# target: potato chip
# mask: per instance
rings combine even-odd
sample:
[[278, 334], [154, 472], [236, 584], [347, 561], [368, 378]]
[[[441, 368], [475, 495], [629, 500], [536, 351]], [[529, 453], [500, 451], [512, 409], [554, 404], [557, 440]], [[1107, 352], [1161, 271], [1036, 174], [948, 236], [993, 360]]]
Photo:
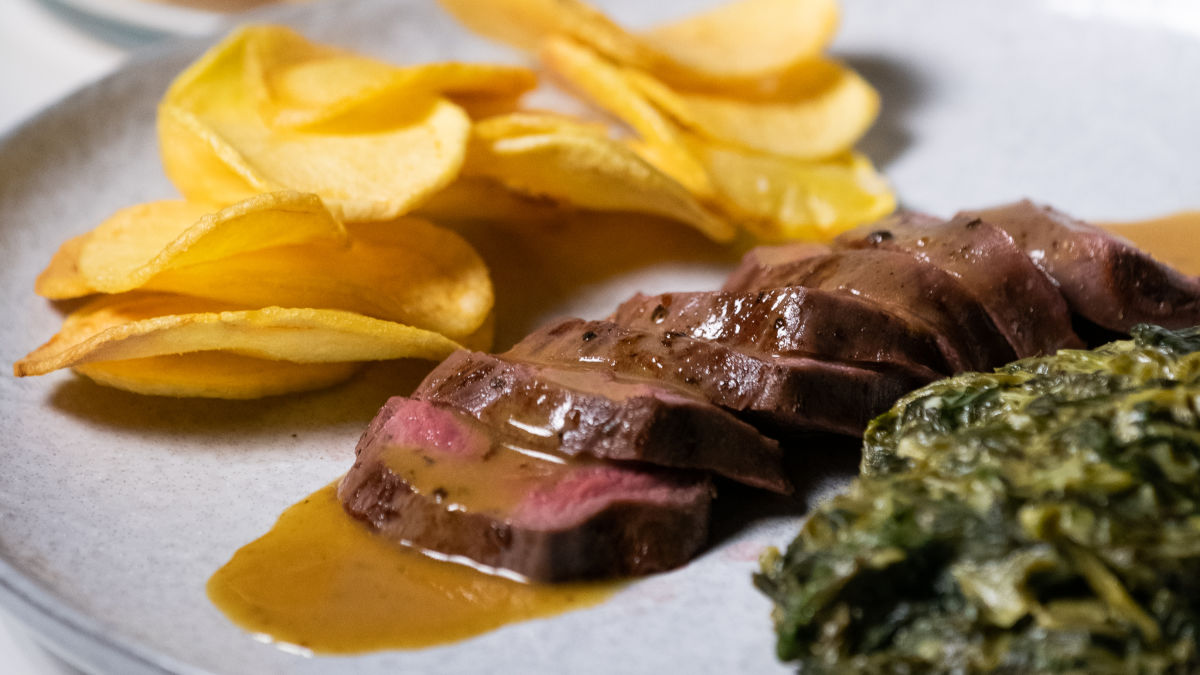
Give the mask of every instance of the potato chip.
[[362, 367], [362, 363], [350, 362], [320, 363], [303, 363], [255, 358], [224, 352], [195, 352], [186, 354], [157, 356], [126, 360], [85, 363], [74, 367], [75, 371], [103, 385], [140, 394], [179, 397], [198, 397], [228, 399], [251, 399], [321, 389], [349, 379]]
[[837, 76], [823, 88], [815, 91], [789, 91], [787, 96], [749, 101], [722, 96], [678, 92], [643, 72], [627, 70], [626, 77], [644, 95], [683, 126], [708, 139], [757, 151], [802, 159], [818, 159], [847, 151], [856, 143], [872, 124], [879, 110], [879, 96], [872, 86], [852, 70], [839, 66]]
[[591, 6], [578, 0], [441, 0], [443, 6], [466, 26], [482, 35], [528, 50], [536, 49], [541, 42], [556, 35], [572, 38], [621, 65], [643, 69], [671, 83], [684, 86], [718, 86], [751, 82], [776, 75], [818, 55], [831, 39], [836, 28], [838, 14], [835, 0], [741, 0], [635, 36]]
[[418, 208], [416, 215], [447, 224], [479, 222], [520, 223], [554, 223], [564, 217], [564, 210], [552, 200], [516, 193], [495, 180], [483, 177], [461, 176], [454, 183], [436, 194]]
[[644, 141], [639, 147], [639, 153], [658, 168], [676, 179], [695, 195], [706, 199], [713, 194], [705, 168], [688, 152], [678, 127], [645, 98], [643, 94], [629, 82], [625, 72], [577, 42], [563, 38], [551, 38], [544, 43], [539, 53], [543, 63], [582, 94], [630, 126]]
[[88, 280], [83, 276], [78, 267], [79, 255], [90, 236], [90, 232], [67, 239], [58, 249], [47, 266], [38, 276], [35, 281], [34, 289], [37, 294], [50, 299], [63, 299], [81, 297], [94, 292]]
[[301, 308], [230, 309], [225, 303], [168, 294], [134, 293], [99, 297], [68, 316], [58, 334], [13, 365], [15, 376], [38, 375], [81, 364], [207, 351], [221, 351], [259, 358], [305, 363], [322, 363], [410, 358], [443, 359], [459, 347], [454, 341], [433, 332], [342, 311]]
[[[540, 53], [547, 66], [607, 110], [624, 120], [642, 137], [628, 143], [640, 156], [690, 189], [707, 204], [714, 204], [728, 217], [764, 239], [827, 238], [848, 227], [879, 218], [894, 209], [895, 197], [865, 157], [842, 152], [824, 161], [802, 160], [775, 154], [773, 140], [755, 131], [740, 130], [737, 115], [722, 117], [708, 109], [709, 117], [691, 115], [694, 124], [699, 118], [725, 134], [765, 145], [768, 151], [758, 152], [698, 136], [658, 110], [646, 97], [644, 90], [653, 87], [664, 89], [661, 97], [678, 110], [672, 111], [680, 118], [692, 113], [686, 109], [692, 102], [716, 98], [680, 94], [636, 71], [615, 66], [576, 42], [558, 38], [545, 42]], [[830, 69], [818, 66], [812, 77], [782, 80], [757, 90], [748, 100], [757, 101], [802, 96], [836, 80]], [[729, 101], [735, 113], [756, 110], [754, 124], [766, 124], [778, 112], [778, 124], [787, 124], [785, 111], [764, 113], [761, 102], [741, 104]]]
[[489, 108], [496, 109], [515, 106], [520, 95], [536, 86], [536, 76], [528, 69], [501, 65], [445, 62], [394, 69], [385, 80], [356, 90], [343, 93], [341, 97], [330, 101], [306, 101], [304, 105], [296, 105], [297, 92], [312, 93], [314, 88], [301, 80], [353, 82], [354, 78], [347, 73], [334, 72], [356, 69], [359, 64], [346, 58], [335, 61], [313, 64], [290, 71], [285, 84], [291, 99], [292, 106], [281, 105], [277, 99], [269, 122], [276, 127], [313, 128], [336, 123], [339, 119], [362, 109], [378, 110], [381, 117], [404, 105], [407, 98], [420, 94], [439, 94], [483, 116]]
[[536, 86], [537, 77], [529, 68], [491, 63], [443, 62], [401, 67], [311, 42], [292, 30], [279, 26], [258, 26], [248, 29], [247, 74], [261, 86], [263, 113], [270, 125], [299, 128], [329, 123], [358, 109], [372, 107], [385, 114], [388, 108], [404, 107], [404, 99], [415, 94], [441, 94], [457, 102], [460, 97], [476, 110], [486, 106], [509, 105], [520, 95]]
[[895, 198], [886, 182], [865, 157], [855, 153], [820, 162], [811, 162], [770, 155], [758, 154], [694, 140], [693, 147], [709, 168], [720, 205], [750, 231], [763, 239], [827, 239], [845, 230], [864, 223], [876, 221], [894, 210]]
[[551, 199], [578, 208], [602, 211], [623, 211], [652, 214], [691, 225], [716, 241], [728, 241], [735, 235], [734, 228], [709, 212], [680, 184], [648, 163], [626, 146], [583, 125], [563, 126], [552, 131], [507, 135], [514, 132], [513, 125], [503, 118], [492, 118], [476, 125], [468, 158], [463, 170], [465, 175], [489, 177], [518, 192]]
[[160, 201], [122, 209], [92, 231], [65, 243], [39, 279], [39, 293], [55, 299], [78, 297], [95, 292], [115, 293], [137, 288], [155, 275], [167, 269], [211, 262], [236, 254], [302, 242], [323, 240], [332, 245], [345, 244], [347, 236], [343, 226], [334, 220], [315, 195], [291, 192], [280, 192], [257, 196], [213, 213], [211, 207], [183, 201]]
[[655, 59], [637, 39], [593, 7], [579, 0], [490, 0], [484, 3], [473, 0], [440, 0], [442, 6], [462, 24], [481, 35], [522, 49], [533, 50], [546, 38], [560, 34], [578, 39], [614, 58], [618, 55], [640, 62]]
[[476, 123], [473, 129], [474, 136], [494, 139], [541, 133], [579, 133], [597, 136], [609, 136], [608, 126], [602, 123], [585, 121], [553, 112], [535, 111], [517, 111], [506, 115], [494, 116]]
[[262, 86], [253, 86], [255, 72], [248, 73], [247, 45], [257, 36], [253, 29], [245, 29], [227, 38], [179, 76], [169, 89], [158, 111], [160, 148], [167, 175], [189, 201], [227, 204], [239, 201], [257, 193], [289, 189], [318, 194], [338, 219], [346, 221], [386, 220], [402, 214], [455, 179], [464, 159], [471, 121], [461, 108], [435, 95], [417, 92], [405, 98], [402, 106], [388, 106], [386, 111], [364, 108], [345, 113], [315, 131], [273, 127], [261, 116]]
[[458, 339], [475, 332], [485, 320], [495, 300], [487, 266], [466, 241], [453, 232], [416, 218], [403, 218], [392, 222], [349, 224], [350, 244], [317, 242], [255, 251], [212, 262], [167, 269], [148, 280], [141, 288], [209, 298], [247, 306], [261, 307], [271, 305], [343, 310], [431, 330]]
[[673, 70], [648, 69], [663, 80], [682, 86], [732, 86], [736, 81], [751, 82], [779, 75], [818, 56], [832, 40], [837, 28], [839, 12], [836, 0], [737, 0], [678, 21], [658, 26], [640, 35], [643, 41], [665, 56], [667, 63], [679, 65]]
[[479, 120], [489, 117], [517, 112], [521, 109], [522, 103], [520, 96], [461, 95], [460, 95], [451, 98], [452, 102], [459, 106], [472, 120]]

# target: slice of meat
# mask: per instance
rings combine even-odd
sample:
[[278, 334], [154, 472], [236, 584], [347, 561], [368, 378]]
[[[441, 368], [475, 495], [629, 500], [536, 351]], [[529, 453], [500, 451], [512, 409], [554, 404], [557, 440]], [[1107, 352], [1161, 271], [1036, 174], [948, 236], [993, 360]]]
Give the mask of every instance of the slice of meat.
[[754, 247], [744, 255], [740, 263], [729, 276], [721, 289], [727, 291], [755, 291], [794, 285], [786, 283], [774, 284], [762, 284], [763, 271], [783, 268], [798, 264], [806, 260], [827, 255], [832, 251], [827, 245], [805, 242], [792, 242], [784, 244]]
[[703, 546], [707, 536], [712, 488], [704, 474], [647, 469], [579, 459], [555, 462], [532, 458], [495, 444], [487, 429], [472, 419], [426, 402], [396, 397], [388, 400], [358, 444], [355, 463], [339, 485], [339, 497], [346, 511], [392, 541], [447, 556], [467, 558], [489, 568], [512, 571], [534, 580], [551, 581], [651, 573], [684, 564]]
[[708, 470], [747, 484], [787, 494], [792, 488], [785, 476], [779, 446], [750, 425], [697, 396], [656, 382], [621, 379], [610, 372], [518, 362], [507, 357], [464, 351], [456, 352], [429, 374], [412, 396], [457, 410], [482, 421], [501, 442], [526, 449], [623, 461], [637, 461], [676, 468]]
[[678, 333], [656, 333], [626, 328], [612, 322], [567, 319], [537, 330], [505, 355], [523, 361], [609, 371], [624, 377], [658, 381], [686, 390], [715, 404], [783, 432], [824, 431], [855, 435], [861, 434], [870, 420], [887, 409], [901, 396], [937, 378], [936, 374], [924, 368], [921, 375], [895, 366], [864, 367], [818, 359], [745, 353], [719, 343], [694, 339]]
[[946, 375], [952, 372], [939, 348], [937, 335], [925, 324], [885, 310], [877, 305], [845, 293], [793, 286], [758, 291], [742, 292], [679, 292], [650, 296], [638, 294], [621, 305], [610, 318], [614, 322], [636, 329], [666, 333], [680, 333], [693, 338], [717, 342], [747, 353], [765, 355], [810, 356], [844, 362], [868, 362], [894, 364], [923, 375], [932, 370]]
[[746, 292], [795, 285], [847, 293], [873, 303], [887, 311], [924, 325], [938, 337], [940, 349], [953, 371], [990, 369], [1011, 361], [1015, 355], [1011, 347], [998, 331], [981, 304], [953, 277], [938, 267], [901, 252], [870, 249], [836, 251], [822, 255], [811, 255], [811, 251], [801, 250], [795, 260], [787, 257], [789, 247], [761, 247], [748, 254], [722, 290]]
[[1146, 322], [1176, 329], [1200, 324], [1200, 279], [1178, 272], [1141, 251], [1130, 242], [1058, 211], [1026, 200], [997, 208], [963, 212], [964, 216], [981, 218], [1007, 231], [1034, 262], [1057, 282], [1071, 309], [1088, 320], [1106, 329], [1127, 332], [1136, 324]]
[[835, 245], [844, 248], [872, 248], [901, 251], [940, 268], [950, 274], [981, 303], [997, 328], [1008, 341], [1018, 358], [1053, 353], [1059, 349], [1083, 347], [1083, 343], [1072, 330], [1070, 310], [1055, 283], [1035, 265], [1007, 232], [981, 218], [961, 215], [947, 222], [919, 214], [899, 214], [876, 224], [845, 233], [835, 240]]

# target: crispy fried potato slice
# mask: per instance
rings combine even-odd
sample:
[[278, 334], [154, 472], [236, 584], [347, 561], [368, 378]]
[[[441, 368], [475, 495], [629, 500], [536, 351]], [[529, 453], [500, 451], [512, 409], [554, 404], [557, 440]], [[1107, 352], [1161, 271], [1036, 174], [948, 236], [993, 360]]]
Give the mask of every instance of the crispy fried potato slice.
[[579, 133], [597, 136], [607, 136], [609, 132], [607, 125], [601, 123], [581, 120], [554, 112], [542, 111], [515, 111], [509, 114], [493, 116], [476, 122], [473, 134], [490, 138], [514, 137], [524, 135], [542, 133]]
[[432, 197], [419, 207], [416, 215], [447, 224], [479, 222], [520, 223], [534, 223], [547, 224], [556, 222], [563, 218], [564, 210], [555, 201], [517, 193], [507, 188], [497, 181], [486, 177], [461, 176], [455, 182]]
[[660, 25], [640, 35], [643, 41], [665, 57], [663, 61], [674, 66], [671, 70], [649, 68], [658, 76], [674, 84], [685, 86], [731, 86], [736, 82], [752, 82], [780, 74], [818, 56], [830, 43], [837, 29], [839, 10], [837, 0], [738, 0], [675, 22]]
[[291, 192], [259, 195], [224, 209], [213, 211], [212, 207], [184, 201], [159, 201], [122, 209], [92, 231], [65, 243], [39, 278], [36, 288], [43, 295], [56, 299], [78, 297], [95, 292], [117, 293], [140, 287], [149, 279], [167, 269], [212, 262], [232, 255], [285, 245], [324, 240], [329, 245], [345, 244], [347, 237], [344, 227], [334, 219], [315, 195]]
[[463, 109], [433, 94], [418, 92], [404, 98], [402, 106], [359, 106], [314, 129], [297, 130], [272, 126], [262, 115], [263, 86], [255, 79], [262, 74], [249, 68], [248, 47], [256, 37], [255, 29], [242, 29], [211, 50], [176, 79], [161, 102], [158, 115], [160, 148], [167, 175], [186, 198], [196, 202], [232, 203], [261, 192], [289, 189], [318, 194], [334, 214], [343, 221], [385, 220], [399, 216], [452, 181], [462, 165], [471, 123]]
[[579, 0], [441, 0], [443, 6], [467, 27], [487, 37], [532, 51], [544, 40], [560, 34], [578, 41], [617, 63], [646, 70], [677, 86], [739, 86], [776, 75], [818, 55], [831, 39], [836, 28], [838, 16], [836, 0], [741, 0], [676, 22], [665, 24], [640, 35], [632, 34], [593, 7]]
[[521, 110], [522, 104], [520, 96], [459, 95], [451, 97], [452, 101], [467, 113], [472, 120], [478, 120], [493, 116], [513, 113]]
[[139, 394], [178, 397], [198, 397], [228, 399], [251, 399], [321, 389], [349, 379], [363, 364], [352, 362], [316, 363], [299, 363], [250, 357], [224, 352], [195, 352], [185, 354], [157, 356], [116, 361], [93, 362], [75, 366], [74, 370], [99, 384]]
[[329, 123], [356, 110], [373, 108], [385, 115], [388, 108], [403, 107], [405, 99], [417, 93], [443, 95], [457, 102], [460, 97], [476, 108], [492, 105], [510, 105], [515, 98], [537, 86], [536, 74], [527, 68], [493, 63], [443, 62], [401, 67], [310, 41], [294, 31], [280, 26], [254, 26], [248, 39], [247, 70], [262, 92], [261, 104], [264, 116], [274, 126], [302, 128]]
[[[715, 204], [730, 219], [764, 239], [828, 238], [848, 227], [881, 217], [895, 208], [895, 196], [865, 158], [845, 152], [822, 161], [800, 160], [768, 152], [758, 152], [696, 136], [659, 110], [646, 97], [643, 88], [632, 82], [636, 71], [619, 68], [577, 42], [558, 38], [545, 42], [540, 53], [545, 64], [595, 102], [630, 125], [642, 137], [628, 144], [643, 158], [684, 185], [707, 204]], [[809, 78], [763, 85], [750, 100], [770, 100], [770, 96], [793, 97], [818, 89], [830, 81], [828, 69]], [[671, 95], [686, 103], [701, 97]], [[753, 135], [769, 147], [771, 139]]]
[[89, 232], [68, 239], [62, 244], [52, 257], [46, 268], [36, 277], [34, 288], [35, 292], [43, 297], [55, 300], [81, 297], [94, 292], [89, 282], [79, 270], [79, 256], [90, 236]]
[[535, 50], [541, 41], [556, 34], [566, 35], [580, 40], [612, 57], [619, 55], [625, 60], [644, 61], [656, 59], [637, 39], [595, 8], [580, 0], [489, 0], [485, 3], [474, 0], [440, 0], [442, 7], [452, 14], [459, 22], [480, 35], [526, 50]]
[[771, 240], [794, 239], [828, 239], [847, 229], [879, 219], [895, 210], [895, 197], [885, 180], [876, 172], [868, 159], [855, 153], [819, 162], [811, 162], [755, 153], [694, 140], [692, 146], [705, 162], [713, 179], [718, 203], [745, 227], [761, 238]]
[[705, 168], [687, 149], [683, 136], [675, 123], [663, 114], [630, 82], [624, 71], [578, 42], [558, 37], [547, 40], [542, 46], [538, 55], [549, 69], [598, 106], [608, 111], [628, 125], [643, 139], [638, 147], [640, 155], [684, 185], [689, 191], [703, 199], [712, 197], [712, 189]]
[[685, 187], [644, 160], [628, 147], [588, 126], [559, 121], [552, 131], [521, 133], [521, 123], [512, 124], [505, 118], [493, 118], [476, 124], [468, 159], [463, 170], [465, 175], [491, 178], [520, 193], [549, 198], [564, 204], [583, 209], [647, 213], [689, 224], [716, 241], [728, 241], [735, 235], [735, 228], [706, 210]]
[[460, 235], [420, 219], [407, 217], [392, 222], [349, 224], [350, 244], [317, 242], [281, 247], [232, 256], [214, 262], [164, 270], [147, 281], [142, 288], [216, 299], [241, 305], [261, 307], [272, 305], [343, 310], [441, 333], [457, 340], [471, 334], [482, 325], [495, 302], [487, 265]]
[[221, 351], [259, 358], [305, 363], [324, 363], [408, 358], [443, 359], [460, 346], [455, 342], [437, 333], [343, 311], [300, 308], [232, 309], [225, 303], [168, 294], [134, 293], [99, 297], [67, 316], [61, 330], [46, 343], [14, 364], [15, 376], [38, 375], [82, 364], [208, 351]]
[[542, 43], [538, 52], [540, 60], [549, 70], [583, 95], [627, 124], [640, 136], [650, 141], [670, 143], [679, 139], [675, 125], [665, 116], [635, 87], [629, 82], [624, 70], [580, 42], [561, 36], [553, 36]]
[[536, 87], [536, 76], [528, 69], [502, 65], [446, 62], [396, 69], [380, 82], [348, 92], [341, 92], [339, 97], [326, 101], [308, 99], [300, 104], [297, 100], [301, 94], [312, 94], [314, 87], [306, 82], [353, 82], [353, 76], [339, 71], [353, 70], [358, 64], [347, 59], [307, 66], [292, 71], [284, 84], [290, 105], [283, 105], [277, 100], [268, 120], [273, 126], [301, 129], [318, 129], [336, 124], [338, 120], [364, 110], [376, 110], [381, 117], [405, 103], [406, 99], [416, 94], [440, 94], [481, 116], [491, 109], [504, 109], [513, 107], [521, 94]]
[[626, 69], [626, 78], [644, 95], [683, 126], [702, 137], [760, 152], [776, 154], [799, 159], [821, 159], [850, 150], [873, 123], [879, 111], [879, 97], [874, 88], [853, 70], [837, 66], [837, 75], [823, 87], [814, 91], [796, 91], [794, 87], [774, 99], [763, 97], [750, 101], [718, 95], [688, 93], [675, 90], [644, 72]]

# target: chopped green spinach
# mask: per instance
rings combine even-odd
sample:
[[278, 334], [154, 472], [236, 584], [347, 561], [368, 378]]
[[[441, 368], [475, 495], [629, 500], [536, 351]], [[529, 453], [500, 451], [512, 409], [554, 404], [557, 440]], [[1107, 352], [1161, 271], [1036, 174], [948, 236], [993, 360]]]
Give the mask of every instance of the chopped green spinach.
[[770, 549], [755, 584], [774, 600], [779, 657], [796, 661], [803, 673], [1111, 673], [1180, 674], [1200, 671], [1200, 328], [1177, 331], [1139, 325], [1129, 341], [1019, 361], [991, 373], [966, 374], [936, 382], [909, 395], [870, 425], [864, 439], [862, 474], [847, 491], [816, 510], [786, 552]]

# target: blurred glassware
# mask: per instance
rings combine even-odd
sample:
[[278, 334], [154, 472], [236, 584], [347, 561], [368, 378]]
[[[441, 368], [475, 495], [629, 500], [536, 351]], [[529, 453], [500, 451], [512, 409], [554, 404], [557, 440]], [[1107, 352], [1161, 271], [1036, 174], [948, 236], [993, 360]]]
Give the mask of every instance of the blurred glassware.
[[271, 3], [275, 0], [44, 0], [48, 4], [61, 6], [98, 20], [138, 31], [177, 35], [202, 35], [212, 32], [222, 23], [238, 13]]

